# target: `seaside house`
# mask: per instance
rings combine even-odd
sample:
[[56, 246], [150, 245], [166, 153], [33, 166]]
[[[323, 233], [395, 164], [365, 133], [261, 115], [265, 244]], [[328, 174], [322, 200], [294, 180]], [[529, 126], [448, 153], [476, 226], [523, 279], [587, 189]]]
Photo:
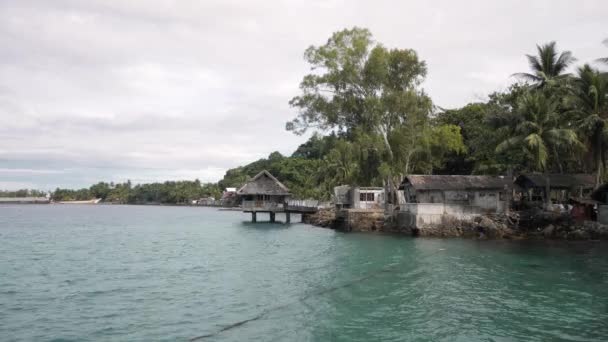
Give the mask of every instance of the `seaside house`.
[[334, 187], [334, 203], [338, 209], [383, 209], [385, 201], [384, 189], [381, 187], [357, 187], [346, 185]]
[[227, 187], [223, 193], [221, 199], [219, 200], [219, 204], [223, 207], [235, 207], [239, 205], [239, 197], [237, 194], [237, 188], [233, 187]]
[[291, 195], [288, 188], [267, 171], [263, 170], [255, 176], [236, 192], [241, 200], [241, 204], [243, 211], [252, 213], [252, 221], [256, 222], [256, 212], [266, 212], [270, 213], [271, 222], [274, 222], [275, 213], [285, 211], [288, 199]]
[[470, 220], [475, 217], [491, 213], [502, 213], [508, 209], [509, 202], [508, 198], [510, 182], [507, 177], [499, 176], [432, 175], [410, 175], [405, 177], [399, 188], [404, 192], [405, 203], [400, 204], [399, 221], [402, 228], [418, 229], [429, 227], [435, 228], [456, 220]]
[[552, 203], [567, 203], [572, 198], [587, 198], [595, 188], [595, 176], [592, 174], [550, 174], [546, 175], [537, 173], [532, 173], [528, 174], [521, 174], [514, 180], [515, 190], [521, 202], [543, 202], [546, 197], [547, 180], [549, 188], [549, 196]]

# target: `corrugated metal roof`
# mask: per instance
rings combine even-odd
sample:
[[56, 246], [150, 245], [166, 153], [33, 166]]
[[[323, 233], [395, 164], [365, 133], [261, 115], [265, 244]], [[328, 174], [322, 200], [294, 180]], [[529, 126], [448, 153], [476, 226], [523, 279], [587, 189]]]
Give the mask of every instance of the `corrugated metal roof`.
[[290, 195], [288, 188], [279, 181], [271, 174], [267, 170], [263, 170], [254, 177], [251, 180], [238, 190], [237, 194], [242, 195], [274, 195], [281, 196]]
[[550, 174], [546, 175], [538, 173], [532, 173], [528, 174], [522, 174], [516, 178], [515, 183], [519, 186], [525, 188], [542, 187], [546, 187], [546, 178], [549, 177], [549, 184], [551, 188], [558, 188], [567, 189], [579, 187], [590, 189], [595, 187], [595, 176], [592, 174]]
[[400, 187], [402, 190], [405, 186], [410, 185], [417, 190], [457, 190], [480, 189], [505, 189], [509, 182], [508, 178], [503, 176], [461, 175], [410, 175], [405, 177]]

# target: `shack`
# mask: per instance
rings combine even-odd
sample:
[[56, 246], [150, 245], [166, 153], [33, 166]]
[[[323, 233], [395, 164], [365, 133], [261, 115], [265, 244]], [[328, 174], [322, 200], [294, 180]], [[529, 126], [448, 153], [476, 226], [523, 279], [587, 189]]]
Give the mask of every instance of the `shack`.
[[602, 224], [608, 224], [608, 182], [598, 187], [591, 195], [591, 199], [597, 201], [597, 221]]
[[270, 216], [270, 221], [274, 223], [276, 212], [284, 212], [287, 204], [287, 200], [291, 195], [288, 188], [265, 169], [255, 176], [236, 192], [241, 200], [241, 206], [244, 212], [252, 212], [252, 222], [257, 222], [257, 212], [268, 212]]
[[595, 176], [592, 174], [547, 174], [531, 173], [529, 174], [522, 174], [517, 177], [514, 183], [516, 192], [522, 203], [531, 202], [544, 202], [547, 197], [546, 190], [548, 184], [549, 190], [549, 198], [552, 203], [559, 203], [564, 204], [568, 202], [570, 198], [587, 198], [595, 188]]
[[381, 187], [361, 187], [342, 185], [334, 188], [334, 202], [337, 209], [381, 209], [384, 207], [385, 199], [385, 190]]
[[449, 224], [455, 220], [470, 220], [475, 217], [491, 213], [501, 213], [507, 210], [509, 203], [509, 190], [510, 182], [507, 177], [499, 176], [432, 175], [409, 175], [404, 178], [399, 188], [404, 192], [405, 203], [401, 204], [398, 219], [400, 227], [415, 230], [429, 228], [439, 228], [443, 225]]

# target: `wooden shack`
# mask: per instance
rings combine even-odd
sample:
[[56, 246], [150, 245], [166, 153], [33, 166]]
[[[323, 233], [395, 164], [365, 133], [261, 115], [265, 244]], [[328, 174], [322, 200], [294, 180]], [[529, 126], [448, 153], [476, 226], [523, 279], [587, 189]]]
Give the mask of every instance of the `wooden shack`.
[[476, 207], [488, 211], [501, 212], [505, 209], [506, 203], [508, 200], [506, 194], [510, 183], [507, 177], [499, 176], [486, 176], [478, 175], [474, 176], [464, 175], [410, 175], [405, 177], [400, 187], [404, 192], [405, 201], [409, 204], [422, 203], [435, 203]]
[[[266, 212], [270, 214], [270, 221], [274, 223], [276, 212], [285, 212], [287, 205], [287, 200], [291, 195], [288, 188], [265, 169], [255, 176], [236, 192], [241, 200], [241, 206], [244, 212], [252, 212], [252, 221], [257, 222], [257, 212]], [[289, 217], [286, 218], [289, 222]]]
[[519, 175], [515, 180], [515, 191], [519, 193], [523, 202], [544, 202], [547, 196], [546, 191], [548, 186], [549, 192], [548, 196], [552, 203], [567, 203], [571, 197], [580, 198], [584, 198], [588, 197], [595, 187], [595, 176], [592, 174], [548, 174], [531, 173]]

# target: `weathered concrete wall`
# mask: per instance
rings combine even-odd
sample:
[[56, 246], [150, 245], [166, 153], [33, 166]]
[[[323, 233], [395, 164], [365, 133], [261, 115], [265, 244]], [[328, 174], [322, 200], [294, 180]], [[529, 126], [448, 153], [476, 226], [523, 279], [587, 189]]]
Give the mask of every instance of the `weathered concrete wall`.
[[346, 209], [338, 212], [336, 216], [336, 229], [346, 231], [361, 232], [380, 231], [384, 231], [384, 210], [378, 209], [367, 210], [357, 209]]
[[412, 204], [406, 204], [401, 206], [401, 211], [397, 214], [395, 230], [413, 230], [417, 231], [443, 229], [456, 222], [471, 222], [476, 218], [490, 213], [503, 212], [492, 208], [489, 209], [477, 206], [457, 204], [429, 203], [416, 203]]

